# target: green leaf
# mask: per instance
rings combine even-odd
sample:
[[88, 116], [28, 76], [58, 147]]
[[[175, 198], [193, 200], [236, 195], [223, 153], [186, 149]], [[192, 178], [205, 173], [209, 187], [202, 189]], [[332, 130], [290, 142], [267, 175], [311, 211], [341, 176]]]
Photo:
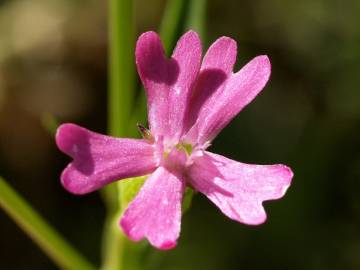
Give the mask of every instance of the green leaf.
[[64, 269], [76, 270], [81, 269], [96, 269], [74, 248], [50, 225], [14, 190], [0, 177], [0, 206], [9, 216], [53, 261], [59, 268]]
[[206, 8], [207, 0], [191, 0], [190, 3], [189, 7], [189, 11], [187, 14], [186, 24], [185, 28], [186, 30], [191, 29], [197, 32], [200, 36], [202, 40], [202, 43], [205, 44], [206, 34]]

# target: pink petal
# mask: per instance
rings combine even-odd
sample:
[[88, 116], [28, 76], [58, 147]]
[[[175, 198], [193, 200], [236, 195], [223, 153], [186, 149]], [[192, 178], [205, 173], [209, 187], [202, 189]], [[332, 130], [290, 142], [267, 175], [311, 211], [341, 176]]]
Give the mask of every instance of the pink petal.
[[228, 37], [221, 37], [212, 44], [205, 55], [201, 66], [201, 70], [198, 77], [192, 94], [190, 111], [188, 115], [187, 128], [190, 128], [196, 121], [200, 112], [201, 108], [206, 108], [206, 104], [214, 93], [221, 90], [224, 86], [224, 82], [232, 72], [232, 70], [236, 60], [237, 50], [237, 46], [235, 41]]
[[185, 112], [189, 102], [190, 90], [197, 75], [200, 67], [201, 55], [201, 46], [199, 37], [195, 32], [189, 31], [180, 38], [171, 59], [165, 57], [164, 50], [159, 37], [155, 32], [146, 32], [139, 37], [136, 48], [136, 60], [138, 71], [146, 90], [148, 101], [148, 115], [151, 131], [157, 137], [160, 135], [167, 137], [179, 136], [183, 129]]
[[169, 96], [169, 117], [170, 137], [177, 141], [184, 131], [186, 118], [185, 117], [187, 112], [191, 94], [191, 90], [200, 69], [201, 57], [202, 52], [200, 39], [197, 33], [192, 31], [189, 31], [180, 38], [171, 58], [175, 60], [179, 67], [179, 75], [176, 82], [170, 91]]
[[266, 219], [266, 214], [262, 204], [263, 201], [278, 199], [282, 197], [290, 185], [293, 174], [290, 168], [283, 165], [253, 165], [237, 162], [209, 152], [205, 152], [204, 156], [197, 158], [195, 162], [189, 169], [190, 180], [193, 187], [204, 194], [215, 204], [219, 207], [222, 212], [230, 218], [239, 222], [251, 225], [255, 225], [263, 223]]
[[252, 60], [238, 72], [232, 75], [224, 82], [225, 84], [223, 88], [219, 88], [202, 107], [197, 120], [189, 134], [193, 134], [189, 137], [194, 137], [193, 133], [197, 133], [197, 142], [202, 144], [215, 138], [215, 137], [246, 105], [250, 103], [263, 88], [268, 80], [270, 75], [271, 67], [270, 62], [267, 56], [258, 56]]
[[231, 73], [234, 65], [236, 61], [237, 50], [237, 46], [236, 41], [231, 38], [223, 36], [217, 39], [209, 48], [204, 58], [201, 66], [201, 70], [210, 69], [218, 69], [222, 71], [226, 74]]
[[138, 72], [144, 85], [147, 96], [148, 110], [148, 118], [151, 130], [155, 136], [160, 135], [164, 135], [168, 129], [168, 94], [170, 86], [173, 85], [178, 75], [178, 66], [174, 61], [170, 61], [166, 59], [161, 41], [158, 35], [154, 32], [146, 32], [141, 35], [137, 41], [135, 54], [136, 56], [136, 61]]
[[120, 179], [144, 175], [152, 172], [156, 168], [153, 145], [144, 140], [115, 138], [99, 134], [73, 124], [63, 124], [58, 128], [56, 136], [56, 142], [59, 149], [73, 158], [74, 160], [66, 167], [61, 176], [61, 180], [64, 187], [69, 191], [76, 194], [84, 194], [96, 190], [109, 183]]
[[180, 234], [181, 212], [181, 205], [185, 184], [184, 180], [179, 176], [169, 171], [163, 167], [159, 167], [147, 180], [133, 201], [129, 205], [121, 219], [120, 224], [126, 235], [134, 241], [138, 241], [145, 237], [154, 246], [160, 249], [170, 249], [176, 246], [176, 242]]

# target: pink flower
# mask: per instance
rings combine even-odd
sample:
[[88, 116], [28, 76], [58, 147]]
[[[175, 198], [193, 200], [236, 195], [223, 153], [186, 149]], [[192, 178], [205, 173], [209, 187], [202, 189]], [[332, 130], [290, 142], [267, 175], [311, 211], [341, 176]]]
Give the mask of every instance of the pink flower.
[[262, 224], [266, 219], [266, 214], [262, 205], [263, 201], [278, 199], [284, 195], [291, 182], [293, 174], [290, 168], [283, 165], [250, 165], [231, 160], [205, 150], [216, 136], [264, 87], [270, 76], [270, 63], [267, 56], [258, 56], [236, 73], [232, 72], [237, 52], [236, 41], [227, 37], [221, 37], [212, 44], [201, 63], [201, 44], [197, 33], [189, 31], [180, 38], [171, 58], [167, 59], [164, 54], [164, 50], [158, 35], [153, 32], [147, 32], [141, 35], [137, 42], [136, 51], [136, 62], [138, 71], [145, 87], [148, 101], [148, 115], [150, 130], [143, 139], [131, 139], [115, 138], [95, 133], [73, 124], [64, 124], [59, 127], [56, 137], [58, 147], [74, 159], [61, 174], [62, 185], [69, 191], [76, 194], [84, 194], [98, 189], [115, 180], [151, 174], [135, 198], [129, 205], [120, 222], [125, 234], [135, 242], [146, 237], [152, 245], [160, 249], [169, 249], [174, 247], [179, 236], [181, 219], [181, 206], [185, 187], [189, 186], [205, 195], [228, 217], [239, 222], [251, 225]]

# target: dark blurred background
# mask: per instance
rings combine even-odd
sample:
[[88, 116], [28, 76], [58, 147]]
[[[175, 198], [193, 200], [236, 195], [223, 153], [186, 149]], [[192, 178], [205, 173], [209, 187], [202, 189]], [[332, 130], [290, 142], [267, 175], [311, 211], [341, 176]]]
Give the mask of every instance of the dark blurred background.
[[[202, 195], [195, 196], [191, 209], [183, 216], [182, 233], [177, 249], [168, 252], [148, 251], [148, 269], [157, 270], [205, 269], [209, 270], [310, 269], [360, 269], [360, 47], [360, 1], [356, 0], [242, 0], [238, 1], [208, 0], [208, 12], [206, 47], [219, 36], [226, 35], [237, 39], [239, 50], [237, 69], [258, 54], [269, 54], [273, 66], [271, 79], [263, 93], [232, 122], [215, 141], [212, 150], [242, 162], [263, 164], [282, 163], [290, 165], [296, 174], [293, 183], [284, 199], [267, 203], [268, 221], [260, 227], [248, 227], [228, 220]], [[107, 41], [106, 2], [91, 0], [2, 0], [0, 4], [0, 174], [91, 260], [99, 265], [101, 233], [105, 210], [98, 193], [77, 197], [69, 194], [60, 185], [59, 174], [69, 160], [56, 149], [52, 135], [44, 127], [48, 114], [53, 115], [62, 122], [71, 121], [101, 133], [106, 133]], [[0, 269], [57, 269], [52, 263], [4, 213], [0, 210]], [[161, 0], [136, 0], [136, 13], [137, 33], [158, 29], [165, 2]]]

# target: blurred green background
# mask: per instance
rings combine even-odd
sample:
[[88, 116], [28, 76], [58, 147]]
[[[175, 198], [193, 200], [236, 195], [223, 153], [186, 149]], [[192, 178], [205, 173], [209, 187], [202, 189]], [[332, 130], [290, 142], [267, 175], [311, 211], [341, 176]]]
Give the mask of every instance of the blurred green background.
[[[260, 227], [248, 227], [228, 220], [203, 195], [195, 195], [191, 209], [183, 216], [182, 233], [177, 249], [167, 252], [160, 252], [150, 248], [146, 254], [147, 270], [228, 269], [274, 270], [283, 269], [360, 269], [360, 23], [360, 1], [356, 0], [227, 0], [207, 0], [207, 35], [203, 50], [219, 36], [226, 35], [238, 40], [239, 51], [237, 69], [258, 54], [268, 54], [273, 64], [271, 79], [263, 93], [232, 122], [215, 141], [211, 150], [243, 162], [264, 164], [283, 163], [290, 165], [296, 174], [293, 183], [284, 199], [267, 203], [268, 221]], [[53, 115], [62, 122], [74, 122], [96, 131], [106, 133], [107, 63], [107, 7], [105, 1], [83, 0], [2, 0], [0, 4], [0, 174], [91, 260], [99, 265], [101, 233], [105, 210], [98, 193], [77, 197], [66, 192], [60, 185], [59, 174], [69, 160], [56, 149], [53, 138], [42, 123], [48, 121], [47, 114]], [[57, 269], [53, 264], [4, 213], [0, 210], [0, 269]], [[165, 3], [163, 0], [136, 0], [135, 5], [137, 35], [145, 30], [158, 30]]]

